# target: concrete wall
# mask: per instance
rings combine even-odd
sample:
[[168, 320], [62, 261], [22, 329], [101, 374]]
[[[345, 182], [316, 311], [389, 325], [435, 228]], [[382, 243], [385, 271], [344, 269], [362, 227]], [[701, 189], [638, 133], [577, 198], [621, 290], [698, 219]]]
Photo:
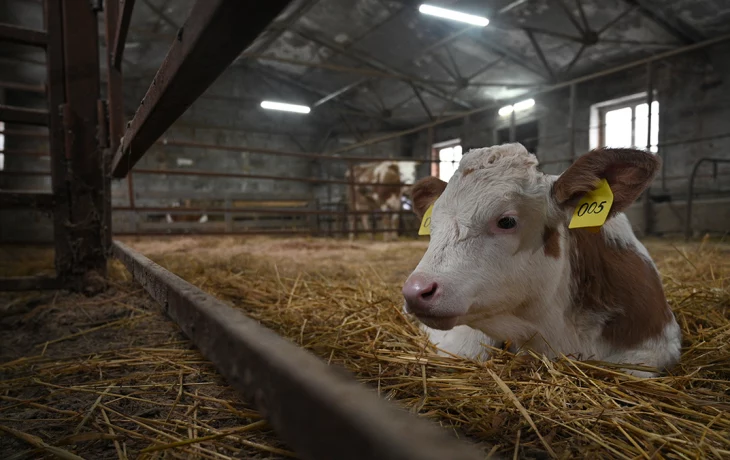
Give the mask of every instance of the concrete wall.
[[[683, 231], [688, 181], [694, 162], [703, 157], [730, 159], [730, 62], [725, 58], [730, 52], [730, 44], [713, 46], [702, 53], [679, 56], [654, 65], [654, 81], [655, 99], [660, 105], [659, 154], [663, 161], [663, 168], [651, 187], [652, 195], [670, 199], [668, 203], [652, 203], [651, 215], [655, 232], [662, 234], [674, 234]], [[538, 121], [539, 143], [535, 152], [541, 163], [543, 172], [560, 175], [570, 164], [569, 101], [569, 88], [536, 96], [535, 107], [516, 116], [517, 124]], [[578, 157], [590, 150], [589, 133], [598, 126], [591, 126], [591, 105], [647, 91], [646, 69], [641, 67], [578, 85], [575, 118], [575, 153]], [[724, 233], [730, 230], [730, 164], [720, 165], [715, 176], [711, 165], [705, 164], [699, 172], [695, 187], [700, 194], [693, 212], [693, 225], [697, 230]], [[501, 117], [494, 110], [434, 129], [434, 143], [460, 137], [464, 148], [489, 146], [497, 143], [496, 130], [510, 127], [509, 117]], [[628, 212], [638, 234], [643, 232], [645, 219], [641, 205], [637, 204]], [[422, 157], [427, 150], [427, 132], [413, 136], [413, 155]], [[728, 137], [688, 142], [684, 140], [724, 135]]]

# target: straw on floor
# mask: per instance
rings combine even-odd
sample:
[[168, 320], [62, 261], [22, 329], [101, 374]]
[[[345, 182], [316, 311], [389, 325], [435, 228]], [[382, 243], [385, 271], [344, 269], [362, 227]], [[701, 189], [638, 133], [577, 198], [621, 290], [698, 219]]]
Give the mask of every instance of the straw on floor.
[[383, 396], [474, 440], [490, 444], [502, 454], [539, 457], [604, 456], [620, 458], [728, 458], [730, 447], [730, 245], [705, 240], [699, 245], [676, 245], [670, 242], [654, 241], [647, 243], [662, 273], [667, 295], [685, 335], [682, 362], [669, 376], [647, 380], [632, 377], [605, 363], [578, 362], [568, 359], [549, 361], [538, 356], [516, 356], [496, 349], [494, 358], [486, 363], [436, 356], [416, 327], [401, 312], [400, 284], [423, 252], [423, 243], [401, 243], [397, 245], [335, 243], [304, 240], [239, 244], [230, 239], [171, 252], [161, 247], [156, 257], [159, 262], [190, 281], [245, 310], [266, 325], [335, 365], [343, 366]]
[[[492, 453], [521, 458], [729, 458], [730, 442], [730, 245], [711, 241], [689, 245], [654, 240], [646, 243], [663, 275], [667, 295], [685, 335], [682, 362], [669, 376], [647, 380], [630, 377], [605, 364], [567, 360], [548, 361], [538, 356], [516, 356], [500, 350], [486, 363], [437, 356], [413, 323], [401, 313], [400, 285], [426, 249], [424, 242], [377, 243], [323, 240], [254, 238], [185, 238], [166, 241], [132, 240], [126, 242], [189, 281], [240, 308], [269, 327], [336, 366], [344, 367], [373, 391], [420, 416], [430, 418], [464, 439], [485, 445], [485, 457]], [[97, 308], [84, 307], [89, 314], [113, 304], [127, 313], [111, 315], [101, 324], [69, 329], [45, 350], [44, 345], [0, 367], [4, 380], [0, 385], [0, 429], [26, 446], [30, 453], [59, 449], [88, 458], [232, 458], [238, 455], [280, 458], [292, 455], [250, 408], [243, 404], [172, 325], [164, 320], [134, 284], [119, 281], [119, 292], [95, 298]], [[125, 347], [110, 347], [105, 343], [120, 333], [134, 336]], [[61, 295], [58, 302], [71, 312], [80, 299]], [[116, 277], [130, 277], [115, 263]], [[152, 336], [146, 339], [134, 334], [136, 330]], [[52, 302], [48, 298], [40, 308], [45, 311]]]

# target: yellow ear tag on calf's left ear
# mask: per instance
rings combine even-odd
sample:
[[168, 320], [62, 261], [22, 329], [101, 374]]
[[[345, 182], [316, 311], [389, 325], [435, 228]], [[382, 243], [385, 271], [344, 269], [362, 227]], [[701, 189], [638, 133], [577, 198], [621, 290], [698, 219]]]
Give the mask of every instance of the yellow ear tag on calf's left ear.
[[433, 203], [427, 210], [424, 214], [418, 233], [419, 236], [430, 235], [431, 217], [432, 212], [434, 205]]
[[580, 201], [576, 207], [569, 225], [569, 229], [578, 228], [585, 228], [595, 233], [599, 231], [601, 226], [605, 223], [613, 203], [614, 196], [606, 179], [601, 179], [597, 188], [585, 195]]

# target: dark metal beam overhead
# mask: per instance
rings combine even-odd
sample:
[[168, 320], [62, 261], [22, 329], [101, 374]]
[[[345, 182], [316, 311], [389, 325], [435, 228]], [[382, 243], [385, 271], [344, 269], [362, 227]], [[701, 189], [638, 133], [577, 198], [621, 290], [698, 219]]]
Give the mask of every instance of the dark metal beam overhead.
[[135, 0], [120, 0], [118, 10], [119, 10], [118, 19], [115, 27], [114, 44], [107, 43], [107, 47], [111, 47], [112, 52], [111, 54], [113, 66], [120, 71], [122, 62], [125, 45], [130, 23]]
[[434, 117], [431, 111], [422, 96], [419, 90], [415, 85], [411, 84], [411, 86], [422, 107], [430, 120], [434, 120]]
[[555, 81], [555, 75], [540, 46], [533, 33], [528, 30], [526, 33], [535, 51], [544, 67], [547, 71], [551, 77], [551, 81]]
[[[271, 79], [287, 85], [299, 88], [307, 92], [320, 98], [319, 100], [330, 95], [327, 92], [311, 86], [296, 79], [281, 73], [275, 72], [260, 66], [255, 69], [260, 73]], [[355, 104], [345, 100], [335, 100], [336, 103], [357, 112], [361, 115], [378, 118], [383, 118], [378, 114], [374, 114], [370, 111], [363, 108]]]
[[160, 18], [163, 22], [167, 23], [170, 27], [176, 30], [181, 27], [173, 21], [163, 10], [159, 8], [150, 1], [148, 0], [142, 0], [143, 3]]
[[317, 107], [351, 90], [352, 89], [365, 83], [370, 80], [367, 78], [363, 78], [347, 85], [331, 93], [326, 95], [312, 104], [312, 108]]
[[291, 27], [305, 15], [317, 4], [319, 0], [303, 0], [297, 8], [281, 23], [277, 23], [273, 24], [264, 31], [261, 42], [253, 45], [257, 49], [248, 51], [261, 53], [267, 51], [272, 44], [277, 40]]
[[223, 72], [230, 64], [287, 5], [289, 0], [271, 0], [264, 6], [236, 0], [198, 0], [192, 8], [189, 16], [167, 55], [123, 138], [123, 142], [113, 160], [112, 175], [117, 178], [124, 177], [147, 150]]
[[664, 13], [659, 9], [649, 5], [643, 0], [625, 0], [627, 4], [638, 7], [640, 12], [645, 16], [653, 21], [678, 40], [684, 44], [690, 44], [705, 40], [705, 36], [678, 18], [670, 16]]
[[[405, 78], [413, 80], [415, 77], [406, 74], [395, 69], [373, 57], [364, 55], [364, 53], [356, 52], [351, 49], [345, 49], [340, 45], [329, 42], [329, 40], [316, 36], [314, 32], [297, 29], [292, 31], [300, 36], [321, 46], [338, 51], [347, 57], [371, 67], [395, 74]], [[439, 89], [423, 83], [417, 84], [425, 91], [446, 101], [449, 97]], [[471, 108], [471, 105], [467, 102], [456, 99], [453, 101], [464, 108]]]

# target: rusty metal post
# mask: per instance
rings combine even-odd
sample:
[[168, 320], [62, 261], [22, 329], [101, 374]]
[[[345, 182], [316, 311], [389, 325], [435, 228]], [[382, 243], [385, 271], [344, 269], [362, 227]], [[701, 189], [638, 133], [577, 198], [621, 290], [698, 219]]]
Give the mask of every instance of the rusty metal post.
[[[107, 89], [110, 145], [110, 149], [114, 154], [117, 150], [125, 128], [124, 113], [123, 88], [123, 78], [121, 68], [113, 64], [114, 43], [117, 32], [117, 26], [119, 15], [119, 10], [120, 2], [113, 0], [105, 3], [105, 34], [107, 45], [106, 61], [108, 72]], [[133, 5], [134, 2], [127, 2]]]
[[100, 276], [106, 276], [107, 256], [104, 246], [104, 225], [107, 220], [106, 212], [110, 207], [105, 203], [110, 197], [104, 195], [106, 178], [103, 172], [103, 156], [97, 137], [98, 124], [104, 120], [98, 120], [98, 103], [100, 91], [98, 32], [98, 21], [91, 3], [86, 0], [64, 0], [62, 13], [64, 37], [63, 44], [64, 48], [65, 100], [63, 125], [70, 173], [68, 188], [70, 200], [68, 234], [74, 246], [72, 274], [77, 287], [94, 272]]
[[55, 266], [56, 276], [62, 280], [69, 278], [73, 270], [74, 260], [70, 237], [67, 228], [71, 205], [68, 192], [68, 175], [65, 149], [65, 140], [62, 119], [62, 107], [65, 101], [64, 42], [62, 15], [62, 0], [44, 0], [44, 22], [49, 39], [46, 51], [47, 79], [47, 89], [49, 136], [49, 149], [51, 157], [51, 172], [52, 192], [54, 204], [53, 220], [54, 234]]
[[128, 195], [129, 206], [132, 212], [132, 218], [134, 226], [134, 230], [138, 232], [139, 226], [139, 213], [136, 208], [135, 200], [135, 196], [133, 176], [133, 172], [130, 171], [127, 177], [127, 181]]

